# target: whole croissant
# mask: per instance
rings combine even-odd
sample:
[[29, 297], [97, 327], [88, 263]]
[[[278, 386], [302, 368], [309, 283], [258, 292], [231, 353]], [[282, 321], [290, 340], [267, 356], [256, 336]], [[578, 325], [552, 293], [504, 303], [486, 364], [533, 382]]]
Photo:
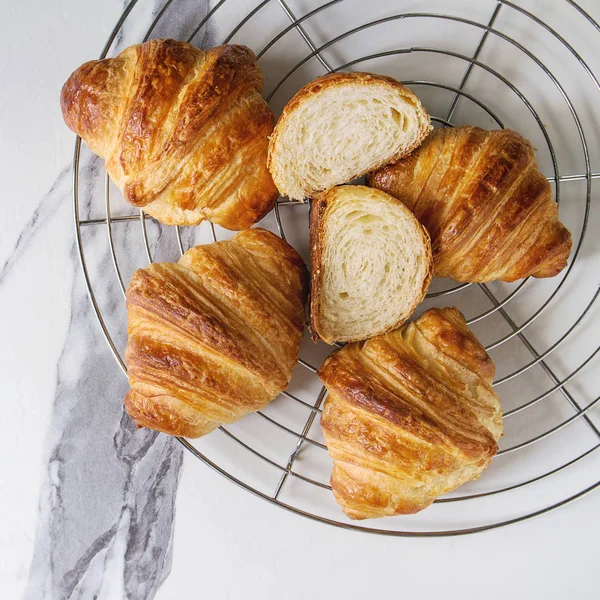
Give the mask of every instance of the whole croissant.
[[571, 249], [571, 234], [558, 220], [558, 208], [553, 200], [550, 184], [538, 169], [531, 144], [516, 132], [509, 130], [485, 131], [477, 127], [466, 126], [447, 129], [436, 129], [425, 141], [422, 146], [408, 158], [374, 172], [368, 179], [368, 184], [396, 197], [405, 203], [430, 233], [434, 260], [434, 275], [462, 282], [484, 282], [498, 279], [509, 282], [530, 276], [549, 277], [556, 275], [566, 266]]
[[184, 254], [178, 263], [156, 263], [135, 272], [127, 291], [129, 338], [126, 353], [130, 390], [125, 399], [125, 408], [138, 425], [185, 437], [198, 437], [211, 431], [221, 424], [234, 422], [248, 413], [261, 409], [287, 387], [298, 358], [304, 323], [304, 306], [307, 290], [307, 274], [305, 265], [294, 249], [274, 234], [261, 229], [252, 229], [238, 234], [230, 240], [194, 247]]
[[359, 519], [414, 513], [427, 507], [438, 497], [479, 476], [497, 452], [497, 441], [502, 432], [501, 406], [492, 386], [495, 369], [491, 359], [469, 329], [461, 313], [456, 308], [430, 309], [414, 322], [408, 323], [391, 333], [360, 343], [349, 344], [329, 357], [318, 372], [329, 393], [324, 406], [321, 423], [328, 450], [334, 462], [331, 483], [336, 500], [351, 519]]
[[266, 166], [268, 139], [274, 126], [274, 116], [261, 96], [263, 78], [252, 51], [244, 46], [221, 46], [205, 51], [175, 40], [153, 40], [127, 48], [115, 58], [87, 62], [72, 74], [62, 89], [61, 102], [64, 119], [69, 128], [82, 137], [95, 153], [106, 160], [106, 169], [128, 202], [168, 225], [193, 225], [207, 219], [229, 229], [239, 230], [249, 228], [273, 208], [277, 192]]

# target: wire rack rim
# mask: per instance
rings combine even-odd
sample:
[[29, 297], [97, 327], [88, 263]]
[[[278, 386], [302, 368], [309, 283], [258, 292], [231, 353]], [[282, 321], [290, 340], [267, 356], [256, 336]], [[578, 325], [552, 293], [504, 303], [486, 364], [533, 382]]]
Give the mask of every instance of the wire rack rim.
[[[309, 513], [267, 495], [239, 480], [219, 467], [195, 448], [186, 440], [178, 438], [185, 447], [209, 466], [235, 483], [256, 495], [298, 514], [343, 528], [378, 534], [406, 537], [435, 537], [461, 535], [489, 530], [526, 520], [549, 512], [587, 494], [600, 486], [600, 481], [562, 500], [544, 508], [512, 519], [465, 529], [442, 531], [397, 531], [347, 524]], [[100, 326], [111, 350], [122, 370], [126, 375], [126, 368], [111, 338], [95, 298], [86, 263], [81, 233], [81, 226], [100, 224], [106, 225], [114, 261], [116, 261], [111, 229], [112, 223], [140, 219], [149, 261], [152, 260], [145, 227], [146, 216], [140, 211], [140, 215], [111, 216], [109, 203], [108, 176], [106, 186], [106, 219], [80, 219], [78, 194], [81, 141], [77, 136], [75, 144], [73, 163], [73, 195], [76, 242], [82, 268], [86, 290]], [[591, 190], [591, 180], [600, 178], [600, 173], [591, 172], [584, 133], [574, 108], [558, 82], [543, 64], [538, 63], [559, 89], [570, 108], [579, 131], [586, 160], [587, 173], [559, 176], [554, 154], [551, 148], [556, 176], [548, 178], [557, 184], [568, 181], [586, 180], [588, 188], [588, 196], [584, 227], [587, 223]], [[566, 41], [551, 28], [527, 11], [505, 0], [498, 0], [494, 14], [488, 26], [464, 19], [456, 19], [448, 15], [432, 15], [463, 22], [479, 27], [485, 31], [476, 55], [488, 33], [503, 35], [492, 28], [494, 18], [501, 6], [509, 6], [532, 18], [551, 33], [575, 55], [600, 91], [600, 84], [587, 65]], [[335, 39], [318, 49], [302, 29], [299, 24], [324, 9], [337, 4], [343, 0], [335, 0], [316, 8], [299, 19], [295, 18], [283, 0], [277, 0], [293, 23], [285, 30], [297, 29], [313, 52], [304, 61], [316, 56], [327, 69], [332, 70], [319, 54], [322, 50], [336, 41]], [[580, 456], [545, 474], [505, 489], [462, 497], [440, 499], [439, 502], [453, 502], [458, 500], [491, 495], [526, 485], [561, 470], [594, 451], [600, 444], [598, 444]], [[138, 0], [131, 0], [120, 17], [110, 35], [101, 54], [101, 59], [107, 55], [121, 27], [134, 7], [138, 4]], [[586, 413], [600, 398], [597, 399], [566, 421], [543, 435], [544, 437], [572, 422], [579, 416]], [[207, 14], [189, 39], [193, 38], [216, 11], [224, 4], [226, 0], [220, 0]], [[166, 0], [153, 22], [144, 39], [148, 39], [153, 29], [174, 0]], [[265, 0], [241, 21], [237, 29], [230, 35], [228, 40], [263, 7], [269, 4], [270, 0]], [[287, 467], [276, 466], [285, 471], [284, 476], [290, 475], [295, 476], [325, 488], [329, 487], [294, 472], [289, 463]], [[600, 32], [600, 27], [591, 17], [572, 0], [565, 1], [577, 10]], [[295, 452], [290, 455], [292, 463], [301, 444], [305, 441], [313, 441], [288, 429], [287, 431], [298, 439]], [[290, 394], [284, 394], [311, 409], [310, 423], [320, 409], [317, 405], [313, 407]], [[281, 201], [276, 204], [277, 223], [282, 236], [284, 235], [278, 212], [280, 206], [301, 204], [295, 202]], [[563, 381], [559, 387], [583, 368], [597, 351]], [[177, 228], [179, 247], [182, 253], [183, 249], [179, 228]], [[477, 63], [475, 55], [472, 59], [466, 58], [471, 66]], [[306, 368], [315, 371], [315, 367], [301, 360]], [[282, 425], [266, 416], [261, 415], [280, 427]], [[461, 87], [470, 73], [468, 69]], [[578, 252], [583, 238], [584, 230], [575, 257]], [[124, 289], [122, 278], [120, 278], [120, 288]], [[549, 303], [560, 287], [560, 286], [548, 300]], [[121, 276], [115, 262], [116, 273]], [[213, 239], [217, 238], [212, 227]], [[426, 12], [421, 16], [433, 16]], [[466, 95], [458, 89], [457, 94]], [[229, 431], [225, 433], [235, 438]], [[516, 331], [511, 335], [516, 335], [520, 332]], [[446, 122], [439, 117], [439, 122]], [[351, 34], [352, 30], [342, 36]], [[535, 55], [530, 57], [537, 61]], [[364, 25], [358, 29], [365, 29]], [[382, 21], [392, 20], [387, 18]]]

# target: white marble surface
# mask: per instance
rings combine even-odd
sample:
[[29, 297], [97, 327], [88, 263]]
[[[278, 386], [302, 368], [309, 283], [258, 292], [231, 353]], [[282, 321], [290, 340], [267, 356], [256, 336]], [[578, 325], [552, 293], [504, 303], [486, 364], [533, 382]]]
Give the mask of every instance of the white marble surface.
[[[74, 137], [63, 125], [57, 100], [61, 84], [76, 66], [98, 55], [123, 8], [122, 0], [3, 3], [0, 7], [1, 68], [4, 84], [0, 90], [0, 171], [4, 205], [0, 217], [0, 339], [3, 347], [0, 371], [4, 385], [0, 416], [4, 425], [0, 443], [0, 515], [0, 598], [196, 598], [354, 598], [369, 597], [534, 598], [597, 598], [596, 546], [600, 528], [600, 493], [595, 493], [549, 515], [519, 525], [474, 536], [443, 539], [397, 539], [344, 531], [307, 520], [270, 505], [234, 486], [164, 436], [135, 432], [120, 410], [125, 382], [101, 335], [87, 301], [74, 244], [70, 168]], [[591, 244], [582, 248], [582, 267], [572, 275], [582, 297], [598, 285], [598, 240], [593, 234]], [[264, 57], [267, 87], [274, 85], [269, 74], [288, 60], [294, 62], [307, 51], [300, 37]], [[563, 175], [582, 171], [577, 151], [571, 151], [570, 131], [551, 129]], [[597, 345], [599, 312], [595, 309], [578, 344], [571, 344], [554, 367], [565, 376], [583, 343]], [[314, 40], [352, 27], [362, 16], [354, 11], [343, 25], [340, 11], [318, 24], [305, 24]], [[599, 171], [597, 99], [580, 110], [588, 132], [593, 170]], [[589, 56], [596, 35], [574, 18], [568, 39]], [[204, 2], [179, 2], [184, 7], [171, 17], [170, 36], [186, 29], [190, 10], [197, 17]], [[270, 36], [262, 23], [241, 30], [234, 39], [260, 49]], [[598, 363], [578, 381], [578, 391], [591, 400], [598, 391]], [[139, 0], [146, 10], [133, 20], [128, 34], [134, 38], [152, 20], [153, 0]], [[356, 44], [350, 40], [324, 55], [333, 65], [355, 57]], [[561, 24], [560, 0], [520, 2], [544, 10], [553, 24]], [[560, 70], [561, 60], [542, 37], [528, 40]], [[222, 21], [235, 21], [256, 3], [238, 0]], [[534, 506], [539, 493], [562, 493], [538, 487], [522, 496], [523, 506]], [[571, 486], [598, 479], [597, 460]], [[443, 71], [449, 85], [456, 85], [462, 71], [449, 64]], [[300, 15], [321, 3], [299, 0], [289, 3]], [[98, 251], [98, 268], [109, 267], [100, 251], [105, 232], [90, 241]], [[523, 117], [523, 126], [540, 150], [539, 132]], [[361, 41], [362, 53], [380, 50], [373, 37]], [[399, 10], [424, 10], [423, 2], [398, 2]], [[484, 20], [491, 5], [477, 5], [471, 18]], [[551, 175], [551, 163], [542, 148], [537, 156], [546, 173]], [[283, 89], [273, 100], [276, 110], [294, 90]], [[564, 186], [563, 198], [577, 197], [581, 188]], [[491, 63], [503, 53], [491, 45], [485, 60]], [[592, 0], [582, 4], [599, 20], [599, 9]], [[308, 65], [302, 76], [321, 74], [318, 65]], [[561, 438], [561, 447], [578, 444], [573, 436]], [[412, 44], [410, 28], [400, 32], [406, 45]], [[84, 163], [91, 183], [96, 162]], [[553, 104], [530, 92], [552, 114]], [[373, 19], [378, 16], [374, 1], [365, 9]], [[264, 18], [286, 20], [279, 9]], [[590, 220], [592, 233], [599, 223], [596, 209]], [[216, 25], [206, 42], [223, 34]], [[502, 24], [518, 33], [520, 22]], [[522, 71], [513, 60], [515, 81]], [[449, 3], [431, 1], [434, 10]], [[592, 52], [591, 65], [598, 67], [598, 58]], [[404, 78], [425, 78], [406, 71]], [[545, 456], [530, 455], [530, 461], [544, 460]], [[592, 194], [592, 208], [598, 207], [598, 197]], [[539, 328], [540, 345], [547, 328]]]

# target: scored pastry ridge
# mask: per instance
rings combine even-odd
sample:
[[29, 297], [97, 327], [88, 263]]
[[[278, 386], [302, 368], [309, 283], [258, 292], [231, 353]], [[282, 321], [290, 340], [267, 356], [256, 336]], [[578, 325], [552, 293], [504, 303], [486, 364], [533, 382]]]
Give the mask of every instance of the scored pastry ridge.
[[467, 327], [463, 317], [456, 309], [431, 309], [418, 319], [393, 332], [364, 342], [349, 344], [329, 357], [318, 372], [329, 393], [324, 406], [321, 423], [326, 444], [334, 462], [331, 483], [336, 499], [348, 516], [359, 519], [417, 512], [430, 505], [435, 498], [480, 475], [497, 451], [497, 441], [502, 431], [501, 410], [498, 398], [492, 388], [494, 366], [486, 352]]
[[175, 40], [152, 40], [129, 48], [113, 58], [85, 63], [70, 76], [61, 91], [61, 106], [66, 124], [86, 141], [92, 150], [106, 161], [107, 172], [128, 201], [167, 225], [193, 225], [207, 219], [229, 229], [247, 229], [272, 209], [278, 193], [266, 166], [268, 139], [276, 120], [262, 97], [263, 78], [252, 51], [245, 46], [227, 45], [205, 50]]
[[229, 240], [192, 248], [176, 263], [156, 263], [135, 272], [127, 292], [129, 335], [126, 358], [131, 389], [125, 400], [126, 408], [137, 424], [168, 433], [190, 437], [204, 435], [222, 423], [229, 423], [263, 407], [288, 386], [293, 368], [297, 362], [304, 321], [304, 302], [306, 298], [306, 267], [296, 252], [285, 242], [273, 234], [262, 229], [253, 229], [241, 233]]

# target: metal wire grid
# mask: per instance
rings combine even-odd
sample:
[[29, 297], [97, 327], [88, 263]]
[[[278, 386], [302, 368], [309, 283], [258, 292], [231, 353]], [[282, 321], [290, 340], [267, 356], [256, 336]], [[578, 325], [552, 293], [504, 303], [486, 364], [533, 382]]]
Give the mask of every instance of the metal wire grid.
[[[458, 88], [428, 80], [405, 81], [406, 85], [431, 87], [453, 92], [453, 99], [444, 117], [431, 117], [440, 125], [449, 127], [460, 99], [466, 98], [484, 110], [499, 128], [505, 125], [489, 107], [464, 89], [475, 67], [482, 69], [510, 88], [525, 105], [541, 129], [552, 160], [555, 200], [560, 203], [561, 184], [570, 181], [586, 181], [586, 201], [579, 241], [574, 249], [569, 266], [558, 278], [558, 285], [538, 310], [518, 326], [503, 308], [531, 282], [527, 278], [501, 301], [486, 284], [478, 284], [493, 307], [468, 320], [471, 325], [497, 312], [510, 328], [510, 333], [487, 346], [489, 351], [516, 337], [530, 353], [531, 361], [495, 382], [496, 387], [539, 365], [553, 382], [553, 387], [529, 401], [505, 413], [505, 419], [526, 410], [559, 391], [575, 411], [571, 417], [538, 435], [501, 451], [498, 456], [516, 452], [550, 436], [578, 420], [584, 421], [598, 440], [596, 444], [571, 460], [542, 474], [518, 483], [486, 492], [438, 499], [437, 503], [459, 502], [509, 492], [548, 478], [582, 460], [600, 448], [600, 432], [587, 413], [600, 401], [600, 396], [583, 408], [565, 387], [589, 364], [599, 351], [599, 347], [567, 376], [561, 380], [546, 362], [546, 358], [579, 328], [597, 299], [600, 289], [595, 292], [580, 315], [564, 334], [544, 352], [538, 352], [524, 334], [524, 330], [548, 308], [565, 283], [577, 261], [587, 229], [591, 204], [592, 179], [600, 179], [600, 173], [592, 172], [585, 132], [573, 103], [564, 89], [548, 67], [535, 55], [513, 38], [493, 27], [501, 11], [514, 10], [542, 27], [573, 55], [600, 93], [600, 83], [585, 61], [559, 33], [531, 12], [507, 0], [498, 0], [487, 24], [456, 16], [423, 12], [398, 14], [369, 22], [349, 30], [318, 47], [306, 32], [302, 23], [344, 0], [331, 0], [298, 18], [284, 0], [264, 0], [246, 15], [221, 43], [228, 43], [240, 29], [267, 5], [277, 4], [291, 23], [269, 41], [256, 56], [261, 57], [280, 39], [295, 28], [310, 50], [274, 87], [267, 98], [269, 100], [292, 74], [314, 57], [327, 72], [342, 71], [370, 60], [407, 53], [434, 53], [459, 58], [467, 63], [466, 69]], [[299, 514], [340, 527], [387, 535], [429, 537], [466, 534], [501, 527], [546, 513], [566, 504], [600, 487], [599, 481], [560, 501], [520, 516], [479, 526], [440, 531], [409, 531], [380, 529], [339, 521], [306, 511], [278, 499], [290, 476], [319, 488], [331, 489], [328, 484], [299, 473], [292, 467], [305, 442], [326, 452], [325, 445], [310, 437], [309, 432], [326, 394], [322, 386], [313, 405], [290, 393], [283, 392], [283, 397], [310, 410], [300, 433], [262, 412], [257, 413], [272, 425], [295, 437], [296, 442], [284, 465], [274, 461], [236, 436], [225, 427], [220, 428], [225, 435], [278, 471], [280, 476], [273, 493], [269, 495], [251, 486], [216, 464], [185, 439], [178, 439], [194, 455], [241, 487], [269, 501]], [[553, 83], [566, 103], [577, 128], [585, 163], [585, 173], [561, 175], [554, 147], [541, 117], [523, 93], [503, 75], [478, 59], [486, 41], [492, 34], [517, 48], [537, 64]], [[414, 47], [366, 55], [333, 68], [321, 53], [341, 40], [368, 29], [397, 19], [443, 19], [478, 28], [482, 36], [473, 57], [434, 47]], [[113, 266], [123, 295], [126, 288], [115, 251], [112, 224], [139, 220], [148, 263], [153, 261], [144, 214], [112, 217], [108, 174], [105, 180], [105, 198], [106, 218], [81, 220], [79, 208], [79, 187], [81, 139], [76, 139], [73, 168], [73, 194], [76, 238], [86, 286], [93, 307], [108, 344], [122, 370], [126, 375], [126, 367], [111, 337], [96, 298], [86, 262], [81, 227], [106, 225]], [[101, 54], [102, 59], [108, 54], [124, 22], [139, 0], [131, 0], [116, 25]], [[219, 0], [199, 23], [188, 38], [190, 43], [208, 22], [229, 0]], [[305, 205], [279, 198], [274, 211], [278, 233], [286, 239], [279, 209]], [[166, 0], [142, 39], [147, 40], [174, 0]], [[572, 0], [563, 0], [600, 32], [599, 24]], [[428, 294], [428, 298], [451, 295], [471, 285], [467, 283]], [[181, 255], [185, 250], [179, 227], [175, 227], [178, 247]], [[316, 367], [301, 359], [300, 363], [311, 372], [316, 372]], [[212, 239], [217, 240], [216, 228], [209, 223]]]

